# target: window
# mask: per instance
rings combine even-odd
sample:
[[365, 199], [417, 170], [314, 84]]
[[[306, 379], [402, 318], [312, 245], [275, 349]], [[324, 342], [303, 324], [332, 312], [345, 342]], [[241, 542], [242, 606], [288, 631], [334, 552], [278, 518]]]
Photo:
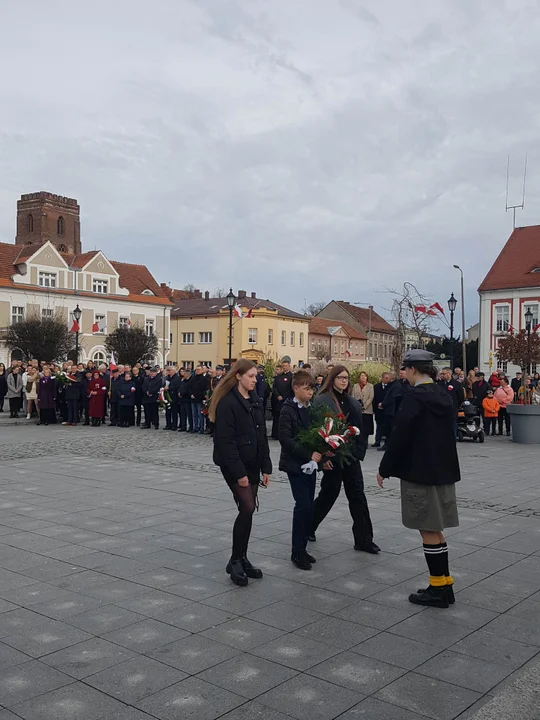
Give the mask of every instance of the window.
[[24, 321], [24, 314], [25, 314], [23, 306], [13, 306], [12, 309], [12, 324], [15, 324]]
[[500, 305], [495, 307], [496, 332], [508, 332], [510, 324], [510, 309], [508, 305]]
[[45, 308], [41, 310], [42, 319], [47, 319], [52, 318], [54, 317], [54, 313], [53, 309]]
[[373, 355], [373, 343], [371, 342], [369, 342], [369, 356], [372, 357]]
[[538, 373], [538, 367], [537, 363], [532, 363], [531, 366], [531, 373], [532, 375], [536, 374], [537, 371]]
[[281, 344], [282, 346], [286, 346], [286, 331], [282, 331], [281, 334]]
[[97, 314], [97, 312], [94, 316], [94, 321], [93, 332], [95, 333], [104, 334], [106, 325], [106, 320], [104, 314]]
[[508, 371], [508, 364], [507, 362], [503, 362], [500, 360], [498, 360], [497, 363], [497, 369], [501, 370], [506, 374]]
[[[538, 303], [528, 304], [523, 306], [523, 310], [524, 316], [529, 310], [533, 313], [531, 330], [538, 325]], [[525, 320], [523, 324], [525, 328]]]
[[248, 331], [248, 344], [256, 344], [257, 342], [257, 329], [255, 328], [249, 328]]
[[268, 344], [271, 345], [273, 344], [273, 329], [269, 329], [268, 332]]
[[146, 320], [145, 325], [145, 331], [148, 336], [150, 336], [154, 334], [154, 321], [152, 320]]
[[27, 221], [27, 229], [29, 233], [33, 233], [34, 229], [34, 222], [33, 215], [29, 213]]
[[119, 319], [119, 327], [124, 328], [129, 328], [130, 326], [130, 321], [129, 317], [125, 316], [120, 316]]
[[197, 364], [204, 366], [203, 367], [211, 368], [212, 366], [212, 361], [202, 360]]
[[291, 347], [294, 347], [295, 343], [295, 332], [291, 332], [290, 335], [290, 343]]
[[341, 352], [344, 353], [346, 348], [346, 344], [345, 341], [341, 341]]
[[174, 367], [176, 364], [176, 362], [174, 361], [168, 360], [166, 364], [169, 367]]
[[192, 361], [184, 361], [186, 360], [180, 362], [181, 366], [186, 370], [191, 370], [192, 368]]
[[316, 347], [315, 340], [312, 340], [311, 343], [311, 351], [314, 352]]
[[39, 286], [41, 287], [56, 288], [56, 273], [40, 272], [39, 275]]
[[108, 294], [108, 280], [93, 279], [93, 292], [100, 294]]
[[192, 332], [184, 332], [186, 333], [182, 333], [182, 344], [194, 344], [194, 333]]
[[61, 215], [58, 219], [57, 224], [57, 233], [60, 237], [64, 235], [64, 219]]
[[151, 290], [147, 289], [146, 289], [142, 291], [142, 295], [146, 295], [153, 296], [154, 294]]
[[[172, 345], [173, 341], [173, 335], [171, 332], [169, 335], [169, 344]], [[176, 364], [175, 362], [172, 364]]]
[[67, 253], [68, 251], [68, 250], [66, 246], [67, 245], [61, 244], [58, 247], [58, 251], [62, 253]]
[[93, 353], [92, 358], [93, 362], [97, 364], [102, 363], [106, 361], [105, 355], [103, 351], [98, 350]]
[[199, 335], [199, 343], [202, 344], [211, 344], [212, 342], [212, 332], [200, 332]]
[[338, 353], [338, 343], [336, 342], [334, 342], [334, 353]]
[[299, 334], [299, 345], [300, 347], [304, 347], [304, 333], [302, 332], [300, 333]]

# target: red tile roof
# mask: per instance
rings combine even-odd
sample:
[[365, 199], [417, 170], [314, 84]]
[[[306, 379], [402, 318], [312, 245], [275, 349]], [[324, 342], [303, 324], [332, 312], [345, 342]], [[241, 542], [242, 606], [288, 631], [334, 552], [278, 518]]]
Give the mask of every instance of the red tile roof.
[[[171, 312], [171, 317], [180, 317], [203, 316], [219, 314], [220, 310], [223, 308], [227, 309], [227, 299], [223, 297], [221, 298], [210, 298], [207, 300], [203, 298], [180, 300], [176, 305]], [[243, 298], [237, 298], [237, 303], [241, 308], [248, 309], [265, 309], [277, 311], [277, 315], [293, 318], [307, 320], [306, 316], [300, 314], [268, 300], [264, 300], [247, 296]]]
[[520, 227], [514, 230], [478, 289], [479, 292], [492, 290], [536, 287], [540, 287], [540, 272], [532, 272], [540, 268], [540, 225], [536, 226]]
[[[348, 313], [367, 330], [371, 327], [372, 331], [384, 333], [395, 334], [396, 330], [382, 317], [372, 309], [358, 307], [345, 301], [335, 301], [340, 307]], [[370, 312], [371, 314], [371, 326], [370, 323]]]
[[329, 320], [316, 317], [311, 319], [309, 327], [309, 334], [318, 335], [331, 335], [330, 328], [341, 328], [348, 334], [350, 338], [355, 339], [365, 340], [368, 338], [347, 324], [336, 320]]

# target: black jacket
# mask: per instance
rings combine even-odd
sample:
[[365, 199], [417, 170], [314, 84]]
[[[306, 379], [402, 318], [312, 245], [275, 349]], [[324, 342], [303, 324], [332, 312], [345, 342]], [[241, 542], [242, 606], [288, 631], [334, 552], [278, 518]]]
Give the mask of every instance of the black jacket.
[[146, 376], [141, 370], [137, 376], [133, 375], [132, 378], [132, 382], [136, 388], [135, 397], [134, 401], [136, 405], [140, 405], [142, 402], [142, 394], [143, 396], [142, 387], [143, 383]]
[[67, 382], [64, 387], [64, 397], [66, 401], [75, 401], [79, 402], [81, 398], [82, 387], [80, 382]]
[[184, 378], [180, 380], [179, 387], [180, 398], [179, 399], [181, 403], [191, 403], [191, 387], [192, 377], [188, 378]]
[[306, 429], [311, 425], [309, 410], [308, 408], [301, 408], [293, 399], [289, 398], [284, 402], [279, 419], [279, 440], [281, 447], [281, 452], [279, 464], [279, 469], [284, 472], [291, 473], [301, 473], [301, 465], [308, 463], [311, 459], [312, 453], [297, 442], [297, 438], [298, 434], [301, 429]]
[[335, 395], [339, 403], [339, 410], [337, 407], [333, 395], [329, 393], [320, 394], [315, 397], [313, 403], [315, 407], [328, 407], [335, 413], [340, 410], [346, 417], [348, 422], [360, 430], [360, 434], [356, 439], [356, 458], [360, 461], [364, 459], [367, 450], [368, 440], [364, 433], [362, 413], [362, 406], [360, 402], [347, 393], [340, 394], [335, 391]]
[[459, 381], [455, 380], [447, 381], [441, 380], [437, 382], [441, 387], [447, 391], [452, 399], [455, 418], [457, 418], [458, 409], [465, 400], [465, 392], [463, 386]]
[[224, 468], [237, 480], [245, 476], [251, 479], [260, 477], [261, 473], [271, 474], [272, 469], [263, 408], [260, 400], [256, 394], [252, 392], [249, 400], [244, 399], [235, 387], [222, 398], [217, 407], [213, 440], [214, 444], [213, 460], [220, 468]]
[[383, 478], [396, 477], [418, 485], [443, 485], [455, 483], [461, 479], [454, 432], [454, 416], [452, 399], [447, 391], [438, 384], [431, 383], [419, 385], [411, 389], [404, 397], [395, 420], [394, 430], [387, 442], [387, 449], [380, 464], [379, 473]]
[[142, 386], [143, 395], [142, 396], [142, 404], [146, 404], [157, 403], [159, 392], [162, 386], [162, 376], [159, 374], [154, 377], [148, 376], [144, 379]]
[[480, 408], [482, 407], [482, 402], [487, 396], [488, 391], [492, 389], [491, 385], [485, 380], [481, 382], [478, 381], [474, 383], [472, 387], [473, 401], [476, 406]]
[[119, 375], [115, 378], [114, 375], [110, 383], [110, 403], [119, 403], [119, 389], [120, 385], [124, 380], [124, 375]]
[[382, 412], [385, 417], [394, 417], [403, 395], [403, 388], [401, 384], [398, 380], [394, 380], [387, 385], [386, 392], [382, 401]]
[[280, 396], [283, 398], [283, 401], [278, 401], [278, 403], [282, 403], [288, 398], [292, 398], [294, 394], [292, 387], [292, 382], [293, 376], [291, 372], [290, 372], [275, 376], [273, 385], [272, 392], [276, 399]]
[[[127, 380], [123, 379], [117, 382], [117, 401], [120, 406], [135, 406], [136, 390], [136, 386], [133, 380], [125, 381]], [[131, 392], [133, 388], [135, 391]]]
[[378, 406], [383, 402], [388, 391], [389, 384], [384, 385], [380, 382], [374, 385], [374, 397], [373, 406], [375, 413], [382, 413]]
[[7, 375], [5, 371], [4, 373], [0, 375], [0, 398], [4, 398], [7, 393]]
[[191, 399], [192, 402], [202, 403], [205, 397], [206, 392], [209, 388], [209, 377], [203, 374], [198, 375], [194, 374], [191, 379], [190, 383], [190, 393], [193, 397]]
[[181, 377], [176, 372], [169, 380], [168, 390], [172, 403], [178, 403], [180, 400], [178, 393], [180, 392]]
[[[522, 380], [517, 378], [513, 378], [510, 383], [511, 387], [515, 394], [517, 400], [517, 395], [519, 390], [522, 385]], [[0, 391], [0, 396], [1, 394], [1, 389]]]

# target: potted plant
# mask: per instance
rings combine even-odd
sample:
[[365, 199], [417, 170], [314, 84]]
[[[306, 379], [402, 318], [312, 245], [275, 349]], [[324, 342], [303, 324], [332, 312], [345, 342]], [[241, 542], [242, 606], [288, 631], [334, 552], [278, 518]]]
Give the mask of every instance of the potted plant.
[[512, 438], [514, 442], [529, 444], [540, 444], [540, 404], [531, 404], [532, 394], [527, 384], [530, 377], [531, 366], [540, 362], [540, 338], [536, 333], [538, 326], [533, 329], [532, 325], [533, 315], [529, 308], [525, 314], [526, 329], [516, 333], [512, 332], [500, 341], [497, 353], [500, 360], [519, 366], [522, 370], [522, 386], [514, 404], [508, 406], [507, 410], [512, 419]]

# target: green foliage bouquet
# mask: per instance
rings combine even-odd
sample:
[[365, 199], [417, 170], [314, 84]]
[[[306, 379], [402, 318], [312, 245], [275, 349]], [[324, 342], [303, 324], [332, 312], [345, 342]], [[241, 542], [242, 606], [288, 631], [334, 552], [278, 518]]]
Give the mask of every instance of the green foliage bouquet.
[[356, 437], [361, 433], [357, 427], [349, 424], [345, 415], [334, 413], [327, 408], [316, 408], [310, 407], [311, 422], [310, 427], [299, 432], [298, 439], [299, 444], [311, 452], [315, 452], [320, 454], [336, 463], [340, 467], [351, 464], [355, 458]]

